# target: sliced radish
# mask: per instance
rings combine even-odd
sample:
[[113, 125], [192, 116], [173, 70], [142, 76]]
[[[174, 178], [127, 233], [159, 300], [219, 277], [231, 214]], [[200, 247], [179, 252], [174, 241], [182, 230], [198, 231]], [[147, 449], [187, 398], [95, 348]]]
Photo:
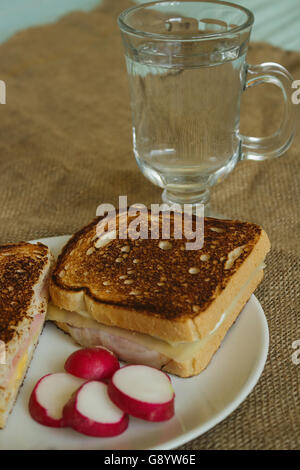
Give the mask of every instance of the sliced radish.
[[174, 414], [174, 402], [175, 394], [169, 376], [163, 372], [152, 367], [141, 365], [128, 365], [116, 371], [109, 383], [108, 388], [109, 396], [116, 405], [125, 412], [135, 417], [150, 421], [163, 421], [172, 418]]
[[69, 401], [65, 406], [63, 411], [64, 421], [68, 426], [81, 433], [86, 435], [98, 437], [110, 437], [118, 435], [125, 431], [128, 426], [128, 416], [122, 411], [110, 400], [107, 389], [107, 385], [98, 381], [91, 381], [82, 385], [73, 395]]
[[66, 373], [56, 373], [46, 375], [39, 380], [32, 391], [29, 402], [29, 411], [33, 419], [41, 424], [52, 427], [64, 427], [65, 423], [63, 422], [62, 411], [64, 406], [73, 394], [85, 381]]
[[120, 368], [119, 361], [113, 353], [107, 349], [102, 347], [94, 347], [90, 348], [80, 349], [71, 354], [65, 363], [65, 370], [75, 376], [91, 380], [103, 380], [111, 377], [115, 371]]

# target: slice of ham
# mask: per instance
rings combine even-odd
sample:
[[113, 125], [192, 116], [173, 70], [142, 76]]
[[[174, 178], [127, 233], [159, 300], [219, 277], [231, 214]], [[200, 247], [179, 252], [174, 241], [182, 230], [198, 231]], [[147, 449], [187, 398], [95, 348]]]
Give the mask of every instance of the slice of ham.
[[149, 349], [126, 338], [97, 329], [89, 328], [79, 328], [68, 324], [68, 329], [70, 334], [76, 342], [85, 347], [103, 346], [110, 350], [121, 360], [130, 363], [148, 365], [160, 369], [168, 362], [168, 358], [164, 355]]

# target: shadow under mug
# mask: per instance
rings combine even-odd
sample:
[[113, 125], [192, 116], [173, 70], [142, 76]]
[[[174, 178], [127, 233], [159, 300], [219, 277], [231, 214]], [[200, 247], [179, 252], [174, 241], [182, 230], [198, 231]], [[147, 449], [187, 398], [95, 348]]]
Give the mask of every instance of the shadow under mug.
[[[152, 2], [125, 10], [118, 19], [125, 49], [125, 55], [129, 80], [133, 125], [133, 147], [136, 160], [142, 172], [150, 181], [164, 189], [162, 198], [164, 202], [184, 204], [205, 204], [206, 212], [209, 207], [209, 189], [231, 172], [239, 160], [264, 160], [279, 156], [290, 146], [294, 132], [293, 106], [290, 98], [292, 77], [284, 67], [275, 63], [265, 63], [255, 66], [247, 64], [246, 55], [254, 16], [249, 10], [241, 6], [221, 1], [176, 1]], [[239, 130], [240, 118], [240, 102], [242, 93], [245, 89], [263, 83], [273, 83], [281, 89], [284, 102], [284, 114], [280, 127], [273, 135], [260, 138], [241, 135]]]

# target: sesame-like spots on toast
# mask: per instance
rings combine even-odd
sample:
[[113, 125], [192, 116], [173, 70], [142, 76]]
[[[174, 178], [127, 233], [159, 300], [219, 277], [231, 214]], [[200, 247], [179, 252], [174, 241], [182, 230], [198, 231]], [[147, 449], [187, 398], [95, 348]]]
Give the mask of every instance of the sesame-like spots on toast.
[[22, 321], [27, 312], [33, 297], [33, 287], [39, 279], [42, 272], [48, 259], [48, 248], [41, 243], [35, 244], [21, 242], [17, 244], [11, 244], [0, 246], [0, 340], [8, 343], [17, 332], [18, 326]]
[[[63, 249], [52, 276], [52, 282], [62, 289], [73, 291], [84, 290], [87, 295], [99, 302], [124, 306], [128, 309], [142, 310], [155, 317], [160, 316], [171, 320], [184, 321], [187, 317], [193, 318], [206, 309], [210, 304], [226, 286], [230, 278], [248, 256], [259, 239], [262, 229], [258, 225], [237, 221], [205, 218], [204, 229], [204, 244], [201, 250], [185, 250], [186, 239], [178, 240], [171, 236], [167, 244], [162, 245], [161, 240], [151, 240], [149, 231], [149, 240], [115, 239], [99, 249], [95, 248], [95, 240], [97, 240], [96, 226], [101, 218], [96, 218], [92, 223], [75, 234]], [[240, 247], [237, 257], [235, 250]]]

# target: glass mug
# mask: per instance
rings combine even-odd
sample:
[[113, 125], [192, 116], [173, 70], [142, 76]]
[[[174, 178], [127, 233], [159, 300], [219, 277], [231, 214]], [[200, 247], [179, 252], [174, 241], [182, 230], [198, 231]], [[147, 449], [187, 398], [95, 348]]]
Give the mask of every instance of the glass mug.
[[[253, 66], [246, 63], [247, 49], [254, 17], [250, 11], [241, 6], [221, 1], [184, 0], [146, 3], [126, 10], [119, 16], [118, 21], [124, 43], [127, 69], [129, 79], [133, 125], [133, 149], [138, 164], [142, 172], [150, 181], [164, 189], [162, 199], [169, 204], [175, 203], [204, 204], [209, 208], [209, 189], [231, 172], [240, 159], [264, 160], [278, 156], [285, 152], [291, 143], [294, 132], [293, 110], [290, 96], [292, 77], [284, 67], [275, 63], [267, 63]], [[273, 83], [281, 89], [284, 101], [284, 115], [280, 128], [271, 136], [259, 138], [240, 135], [239, 131], [241, 94], [245, 89], [261, 83]]]

